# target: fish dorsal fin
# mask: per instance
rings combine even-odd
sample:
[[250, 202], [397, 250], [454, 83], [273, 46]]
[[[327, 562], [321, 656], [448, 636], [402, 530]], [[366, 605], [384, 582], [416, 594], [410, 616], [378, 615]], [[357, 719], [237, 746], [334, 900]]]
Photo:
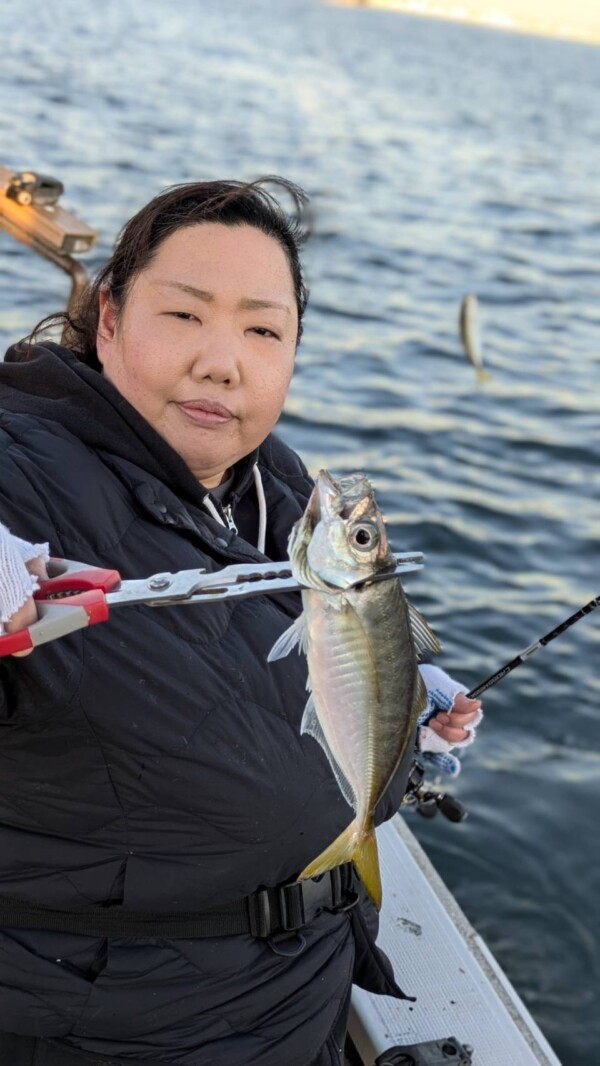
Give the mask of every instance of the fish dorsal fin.
[[419, 659], [430, 653], [439, 653], [442, 649], [440, 644], [436, 636], [422, 615], [412, 603], [408, 602], [409, 619], [411, 632], [415, 646], [416, 653]]
[[357, 803], [354, 791], [334, 758], [319, 721], [313, 698], [311, 695], [306, 704], [301, 725], [301, 734], [307, 734], [313, 737], [324, 750], [336, 779], [339, 788], [349, 805], [356, 811]]
[[269, 663], [285, 657], [298, 645], [298, 651], [306, 654], [307, 649], [308, 637], [305, 614], [303, 612], [293, 623], [278, 639], [269, 653], [267, 659]]

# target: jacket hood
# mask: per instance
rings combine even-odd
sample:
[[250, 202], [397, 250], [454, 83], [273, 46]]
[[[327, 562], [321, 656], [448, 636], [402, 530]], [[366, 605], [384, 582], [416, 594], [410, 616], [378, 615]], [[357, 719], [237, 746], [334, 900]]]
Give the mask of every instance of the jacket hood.
[[[58, 423], [84, 443], [92, 448], [112, 453], [137, 465], [167, 484], [183, 498], [199, 506], [207, 491], [178, 453], [153, 428], [102, 374], [83, 363], [72, 351], [56, 343], [44, 342], [27, 348], [16, 345], [8, 349], [4, 362], [0, 362], [0, 409], [14, 413], [31, 415]], [[237, 494], [241, 494], [252, 480], [252, 471], [259, 449], [235, 463], [233, 486]]]

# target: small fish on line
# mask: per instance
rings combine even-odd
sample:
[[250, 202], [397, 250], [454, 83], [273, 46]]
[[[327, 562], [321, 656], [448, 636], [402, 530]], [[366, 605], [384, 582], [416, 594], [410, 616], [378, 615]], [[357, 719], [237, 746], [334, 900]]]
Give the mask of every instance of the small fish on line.
[[483, 367], [483, 357], [479, 305], [476, 295], [468, 294], [463, 297], [460, 311], [459, 322], [460, 335], [467, 357], [476, 370], [478, 382], [482, 382], [490, 379], [490, 375]]
[[350, 860], [379, 910], [382, 893], [374, 823], [375, 808], [394, 777], [413, 734], [417, 719], [427, 702], [427, 692], [417, 666], [421, 654], [441, 651], [437, 638], [414, 606], [408, 603], [398, 578], [369, 583], [369, 579], [395, 565], [385, 528], [370, 482], [360, 473], [334, 479], [326, 470], [320, 472], [303, 517], [294, 525], [289, 543], [289, 557], [293, 576], [305, 586], [302, 592], [303, 613], [276, 643], [268, 657], [270, 662], [284, 657], [296, 646], [307, 655], [309, 696], [300, 731], [313, 737], [323, 747], [343, 796], [355, 812], [355, 818], [339, 836], [301, 872], [300, 879], [311, 878]]

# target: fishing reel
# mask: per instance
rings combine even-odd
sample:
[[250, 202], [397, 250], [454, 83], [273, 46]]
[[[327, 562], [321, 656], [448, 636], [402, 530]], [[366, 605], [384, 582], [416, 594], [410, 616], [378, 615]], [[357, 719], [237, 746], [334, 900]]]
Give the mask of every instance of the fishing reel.
[[468, 816], [468, 812], [462, 804], [452, 795], [436, 789], [424, 780], [426, 771], [417, 763], [413, 763], [410, 771], [405, 795], [403, 799], [403, 805], [414, 808], [421, 816], [430, 819], [436, 816], [439, 810], [450, 822], [459, 823]]

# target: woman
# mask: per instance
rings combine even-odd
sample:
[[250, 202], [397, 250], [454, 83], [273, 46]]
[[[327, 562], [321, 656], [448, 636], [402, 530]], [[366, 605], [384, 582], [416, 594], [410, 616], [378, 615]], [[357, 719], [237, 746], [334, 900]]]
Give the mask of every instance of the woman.
[[[112, 614], [110, 622], [45, 645], [26, 658], [0, 659], [0, 916], [0, 1049], [11, 1066], [61, 1066], [72, 1063], [202, 1066], [333, 1066], [341, 1061], [352, 980], [383, 994], [403, 996], [372, 937], [377, 920], [351, 869], [316, 886], [322, 908], [315, 916], [294, 915], [297, 873], [348, 823], [349, 813], [320, 747], [299, 730], [305, 698], [305, 666], [299, 656], [269, 666], [266, 654], [299, 610], [299, 598], [288, 594], [184, 609], [132, 607]], [[289, 529], [304, 510], [312, 484], [299, 458], [272, 434], [290, 382], [307, 297], [298, 256], [300, 231], [266, 190], [264, 180], [248, 185], [236, 182], [197, 183], [172, 188], [145, 207], [125, 226], [113, 255], [68, 327], [69, 347], [33, 342], [10, 349], [0, 370], [0, 520], [25, 543], [3, 531], [0, 552], [5, 590], [2, 620], [11, 632], [33, 620], [31, 593], [48, 553], [118, 570], [125, 579], [193, 567], [213, 571], [231, 563], [285, 558]], [[479, 706], [458, 696], [452, 713], [432, 716], [428, 732], [441, 745], [467, 740]], [[379, 821], [391, 817], [405, 793], [406, 764], [380, 804]], [[224, 912], [241, 905], [248, 928], [226, 936]], [[283, 179], [270, 179], [292, 194], [300, 207], [304, 194]], [[10, 921], [14, 899], [21, 900], [18, 923]], [[449, 681], [448, 709], [460, 687]]]

